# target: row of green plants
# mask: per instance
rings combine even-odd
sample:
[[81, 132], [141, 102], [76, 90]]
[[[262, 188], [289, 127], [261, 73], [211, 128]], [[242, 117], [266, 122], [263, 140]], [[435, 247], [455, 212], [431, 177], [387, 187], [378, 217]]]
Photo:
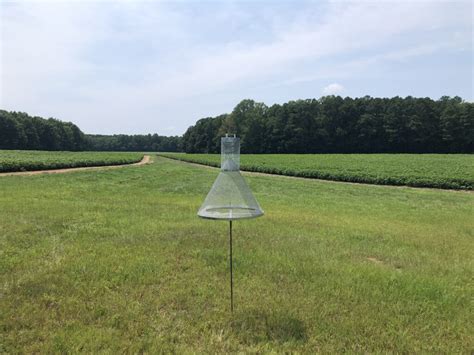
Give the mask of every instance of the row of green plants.
[[143, 153], [119, 152], [73, 152], [59, 151], [55, 152], [41, 151], [0, 150], [0, 172], [5, 172], [28, 171], [54, 169], [82, 167], [114, 165], [120, 165], [138, 162], [143, 159]]
[[[459, 189], [474, 190], [474, 155], [464, 154], [327, 154], [242, 154], [241, 159], [241, 169], [247, 171], [329, 180], [386, 185], [403, 185], [417, 187], [427, 187], [449, 189]], [[201, 154], [161, 153], [161, 155], [169, 158], [217, 167], [220, 167], [220, 156], [216, 154]]]

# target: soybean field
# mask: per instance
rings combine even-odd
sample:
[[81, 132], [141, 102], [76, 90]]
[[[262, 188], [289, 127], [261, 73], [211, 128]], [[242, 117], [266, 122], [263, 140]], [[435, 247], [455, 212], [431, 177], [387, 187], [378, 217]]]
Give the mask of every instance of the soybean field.
[[144, 157], [143, 153], [117, 152], [80, 152], [58, 151], [53, 152], [45, 151], [9, 150], [0, 150], [0, 172], [6, 172], [27, 171], [53, 169], [84, 167], [114, 165], [119, 165], [139, 162]]
[[[474, 189], [474, 155], [466, 154], [241, 154], [241, 169], [255, 172], [339, 181], [388, 185], [404, 185], [416, 187], [427, 187], [449, 189]], [[170, 158], [212, 166], [220, 167], [220, 155], [213, 154], [160, 153], [160, 155]]]

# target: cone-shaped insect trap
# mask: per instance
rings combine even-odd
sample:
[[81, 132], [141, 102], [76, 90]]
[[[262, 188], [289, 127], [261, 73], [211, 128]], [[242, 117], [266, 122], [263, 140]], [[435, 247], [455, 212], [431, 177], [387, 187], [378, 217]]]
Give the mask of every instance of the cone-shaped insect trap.
[[240, 173], [240, 138], [232, 137], [221, 137], [221, 171], [214, 183], [204, 202], [198, 212], [198, 216], [204, 218], [230, 220], [259, 217], [264, 214], [244, 179]]
[[232, 265], [232, 221], [239, 219], [255, 218], [263, 215], [263, 211], [253, 195], [249, 187], [240, 173], [240, 138], [235, 137], [230, 137], [226, 136], [221, 138], [221, 171], [215, 181], [204, 202], [198, 212], [198, 216], [203, 218], [219, 220], [229, 220], [229, 226], [230, 267], [231, 291], [231, 311], [233, 311], [233, 288]]

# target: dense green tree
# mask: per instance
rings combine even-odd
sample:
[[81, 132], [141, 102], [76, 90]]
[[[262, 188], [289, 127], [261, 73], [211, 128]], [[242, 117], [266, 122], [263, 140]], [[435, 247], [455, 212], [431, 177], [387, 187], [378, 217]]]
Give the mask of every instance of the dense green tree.
[[402, 97], [386, 98], [374, 98], [367, 96], [355, 99], [336, 96], [326, 96], [317, 100], [313, 99], [293, 101], [280, 105], [276, 104], [268, 107], [261, 103], [246, 99], [239, 103], [230, 114], [219, 120], [211, 117], [200, 120], [193, 126], [189, 128], [183, 137], [183, 149], [188, 153], [207, 152], [218, 152], [218, 139], [227, 133], [241, 136], [242, 152], [247, 153], [351, 153], [355, 152], [368, 153], [384, 152], [393, 153], [399, 152], [414, 153], [473, 152], [474, 128], [474, 104], [465, 102], [459, 97], [443, 97], [437, 101], [427, 98]]
[[[45, 119], [38, 117], [33, 117], [21, 112], [9, 112], [0, 110], [0, 149], [58, 150], [67, 150], [72, 151], [85, 150], [108, 151], [165, 151], [174, 152], [182, 150], [181, 141], [181, 137], [170, 137], [160, 136], [156, 134], [140, 135], [86, 135], [75, 125], [69, 122], [63, 122], [53, 118]], [[217, 124], [215, 129], [216, 131], [221, 124]]]
[[220, 138], [227, 133], [240, 136], [242, 153], [395, 153], [399, 152], [414, 153], [474, 153], [474, 104], [464, 101], [458, 97], [442, 97], [438, 100], [411, 97], [375, 98], [367, 96], [353, 99], [336, 96], [326, 96], [319, 99], [298, 100], [270, 106], [248, 99], [242, 101], [228, 114], [200, 119], [180, 137], [168, 137], [155, 135], [85, 135], [74, 124], [50, 118], [31, 117], [25, 113], [0, 111], [0, 149], [81, 150], [114, 151], [184, 151], [190, 153], [218, 153], [220, 149]]
[[181, 150], [181, 137], [171, 136], [173, 137], [160, 136], [156, 134], [150, 134], [146, 135], [86, 135], [86, 146], [85, 150], [98, 151], [146, 151], [153, 152], [157, 151], [166, 152], [176, 152]]
[[4, 111], [0, 111], [0, 148], [5, 149], [14, 149], [18, 148], [19, 144], [20, 136], [17, 122]]
[[24, 149], [47, 150], [81, 150], [85, 148], [85, 137], [78, 127], [69, 122], [63, 122], [52, 118], [46, 119], [38, 117], [33, 117], [21, 112], [11, 112], [0, 110], [0, 149]]

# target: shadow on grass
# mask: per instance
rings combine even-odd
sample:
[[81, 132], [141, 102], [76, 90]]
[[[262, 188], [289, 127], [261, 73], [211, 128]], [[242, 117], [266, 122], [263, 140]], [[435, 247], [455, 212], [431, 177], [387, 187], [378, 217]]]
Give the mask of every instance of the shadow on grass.
[[281, 343], [290, 342], [303, 342], [307, 339], [306, 329], [302, 321], [287, 314], [279, 313], [272, 313], [270, 314], [260, 310], [243, 310], [234, 313], [232, 323], [232, 327], [234, 334], [240, 338], [243, 342], [248, 343], [275, 342]]

